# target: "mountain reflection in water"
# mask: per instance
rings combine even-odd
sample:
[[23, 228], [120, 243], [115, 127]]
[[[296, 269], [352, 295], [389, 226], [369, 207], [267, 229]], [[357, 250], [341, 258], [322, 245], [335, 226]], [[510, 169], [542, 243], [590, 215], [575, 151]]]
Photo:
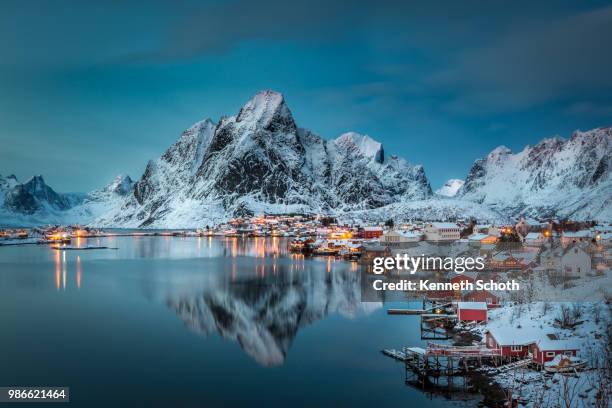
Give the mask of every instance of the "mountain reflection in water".
[[333, 313], [338, 313], [349, 317], [378, 305], [360, 302], [360, 275], [348, 264], [330, 273], [318, 261], [302, 261], [296, 265], [293, 259], [284, 259], [256, 266], [258, 276], [234, 276], [230, 279], [220, 274], [198, 293], [169, 296], [166, 303], [188, 327], [206, 336], [216, 332], [225, 338], [237, 341], [244, 350], [260, 364], [269, 366], [282, 364], [299, 329]]

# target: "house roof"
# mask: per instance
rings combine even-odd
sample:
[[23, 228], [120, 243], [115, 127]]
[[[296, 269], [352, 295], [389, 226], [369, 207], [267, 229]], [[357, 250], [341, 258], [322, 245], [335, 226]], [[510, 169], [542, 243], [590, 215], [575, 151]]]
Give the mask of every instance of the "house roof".
[[565, 232], [563, 233], [563, 237], [570, 238], [587, 238], [592, 236], [592, 232], [588, 230], [580, 230], [582, 231], [572, 232]]
[[433, 222], [432, 225], [437, 228], [443, 228], [447, 229], [450, 228], [454, 228], [459, 229], [459, 227], [457, 224], [448, 222]]
[[571, 340], [557, 340], [551, 339], [547, 336], [544, 336], [536, 342], [537, 347], [542, 351], [565, 350], [579, 350], [580, 347], [577, 341]]
[[472, 310], [487, 310], [487, 306], [486, 302], [458, 302], [457, 307], [459, 308], [457, 309]]
[[495, 339], [498, 344], [502, 346], [523, 345], [536, 344], [541, 351], [564, 350], [576, 350], [580, 349], [578, 342], [573, 340], [557, 340], [555, 335], [552, 335], [537, 327], [523, 327], [521, 328], [509, 326], [498, 326], [496, 327], [490, 327], [488, 330]]
[[414, 231], [397, 231], [398, 234], [408, 238], [413, 238], [420, 237], [424, 234], [422, 232]]
[[479, 233], [475, 233], [471, 235], [467, 238], [471, 241], [479, 241], [488, 237], [490, 235], [486, 234]]
[[502, 346], [521, 345], [528, 345], [537, 342], [540, 338], [542, 333], [540, 329], [530, 328], [519, 328], [508, 325], [504, 326], [498, 327], [491, 327], [487, 330], [495, 339], [498, 344]]

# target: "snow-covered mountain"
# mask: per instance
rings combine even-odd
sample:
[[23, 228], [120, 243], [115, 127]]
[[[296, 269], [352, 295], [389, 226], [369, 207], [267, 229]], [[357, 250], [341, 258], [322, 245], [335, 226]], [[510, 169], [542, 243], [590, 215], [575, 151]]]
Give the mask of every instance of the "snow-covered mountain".
[[527, 146], [521, 152], [514, 154], [507, 148], [503, 146], [496, 148], [485, 158], [475, 162], [457, 196], [465, 200], [480, 203], [501, 213], [513, 216], [524, 215], [536, 218], [557, 217], [570, 217], [576, 219], [612, 219], [612, 128], [608, 127], [584, 132], [577, 131], [567, 140], [560, 138], [546, 139], [534, 146]]
[[41, 175], [34, 176], [25, 183], [21, 183], [12, 175], [5, 178], [0, 175], [0, 225], [15, 226], [32, 226], [48, 224], [61, 224], [88, 223], [110, 208], [114, 208], [123, 197], [131, 192], [133, 184], [129, 176], [119, 176], [105, 187], [87, 194], [75, 193], [58, 193], [46, 183]]
[[454, 197], [462, 186], [464, 185], [464, 181], [459, 179], [449, 179], [444, 185], [435, 191], [436, 194], [447, 197]]
[[129, 195], [120, 207], [103, 215], [96, 220], [97, 225], [121, 225], [135, 227], [182, 227], [214, 223], [230, 216], [245, 215], [263, 211], [276, 212], [333, 212], [371, 209], [402, 201], [424, 199], [433, 195], [422, 166], [414, 166], [396, 156], [387, 156], [381, 144], [367, 136], [354, 133], [346, 133], [331, 141], [327, 141], [308, 130], [298, 128], [282, 95], [272, 91], [262, 91], [247, 102], [236, 116], [224, 117], [216, 124], [206, 119], [191, 126], [159, 159], [149, 162], [143, 175], [135, 184], [133, 194]]
[[0, 179], [0, 224], [25, 225], [52, 223], [84, 223], [105, 227], [189, 228], [216, 224], [237, 216], [261, 213], [315, 212], [331, 214], [343, 220], [439, 220], [472, 217], [485, 220], [504, 220], [522, 215], [534, 218], [564, 217], [612, 221], [612, 183], [611, 178], [612, 128], [600, 128], [585, 132], [575, 132], [569, 140], [558, 138], [546, 139], [515, 154], [503, 146], [496, 148], [486, 158], [475, 161], [465, 180], [450, 180], [433, 194], [423, 167], [387, 153], [381, 144], [368, 136], [350, 132], [328, 141], [308, 130], [298, 127], [282, 95], [272, 91], [262, 91], [245, 104], [236, 116], [222, 117], [218, 123], [206, 118], [187, 129], [161, 157], [148, 163], [142, 176], [135, 183], [128, 176], [120, 176], [107, 186], [85, 195], [55, 193], [39, 175], [22, 184], [13, 176]]

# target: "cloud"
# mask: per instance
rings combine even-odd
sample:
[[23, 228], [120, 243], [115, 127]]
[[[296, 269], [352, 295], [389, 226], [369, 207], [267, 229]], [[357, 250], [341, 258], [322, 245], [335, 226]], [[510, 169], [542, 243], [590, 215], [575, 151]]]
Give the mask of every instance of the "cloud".
[[571, 98], [612, 89], [612, 54], [609, 49], [612, 38], [612, 6], [523, 26], [518, 26], [499, 39], [486, 46], [462, 52], [454, 63], [452, 68], [434, 73], [428, 80], [432, 85], [452, 88], [458, 95], [445, 106], [450, 111], [463, 114], [477, 114], [526, 109], [536, 105], [565, 98]]
[[565, 113], [572, 115], [582, 115], [603, 116], [612, 115], [612, 104], [600, 103], [593, 102], [589, 101], [583, 101], [581, 102], [577, 102], [570, 105], [565, 109]]

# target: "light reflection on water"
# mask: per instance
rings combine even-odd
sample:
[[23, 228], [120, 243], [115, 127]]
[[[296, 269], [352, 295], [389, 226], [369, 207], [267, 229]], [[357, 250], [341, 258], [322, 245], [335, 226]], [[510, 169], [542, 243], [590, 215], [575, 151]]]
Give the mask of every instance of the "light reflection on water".
[[0, 375], [0, 386], [13, 384], [70, 385], [72, 406], [115, 406], [119, 394], [127, 406], [278, 405], [307, 405], [340, 403], [355, 406], [408, 403], [430, 406], [446, 406], [445, 400], [428, 400], [426, 396], [404, 385], [404, 369], [380, 354], [380, 348], [421, 345], [415, 316], [387, 316], [381, 304], [360, 302], [360, 265], [331, 258], [314, 259], [289, 253], [284, 238], [111, 237], [78, 239], [75, 246], [109, 246], [115, 250], [56, 251], [44, 246], [0, 247], [0, 348], [6, 355]]

